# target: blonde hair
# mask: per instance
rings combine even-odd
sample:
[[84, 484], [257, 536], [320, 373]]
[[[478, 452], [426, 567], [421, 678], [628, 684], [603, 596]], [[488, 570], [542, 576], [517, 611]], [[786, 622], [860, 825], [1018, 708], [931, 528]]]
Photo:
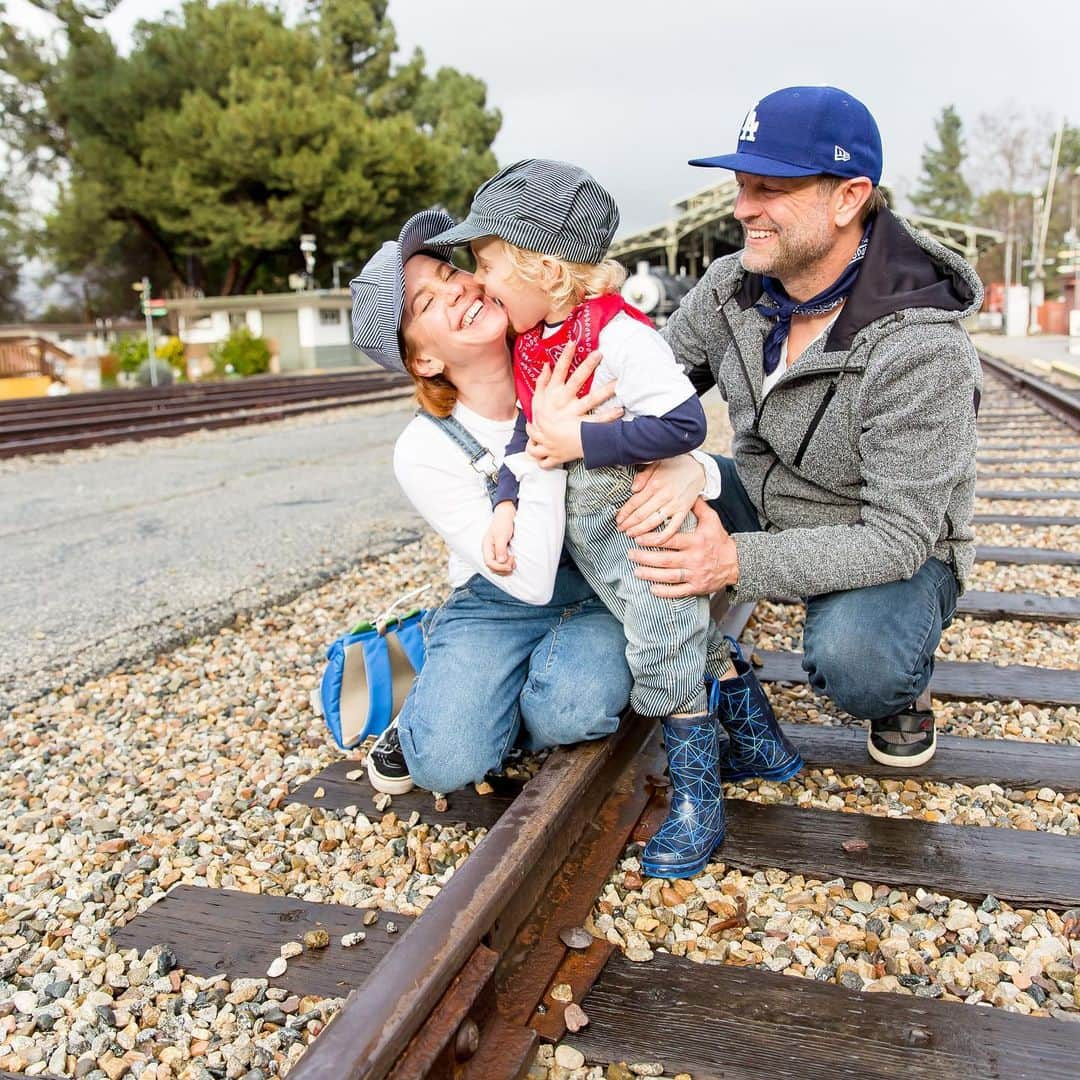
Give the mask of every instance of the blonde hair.
[[458, 390], [444, 373], [428, 376], [419, 374], [413, 369], [420, 356], [418, 347], [406, 328], [401, 333], [402, 352], [405, 369], [414, 382], [414, 393], [417, 403], [423, 410], [441, 418], [449, 417], [457, 401]]
[[[598, 263], [578, 263], [520, 248], [498, 237], [515, 272], [523, 281], [533, 285], [544, 286], [550, 298], [552, 309], [576, 305], [586, 299], [618, 292], [627, 276], [625, 268], [613, 259], [606, 259]], [[554, 265], [556, 274], [555, 281], [548, 287], [544, 281], [545, 259], [548, 266]]]

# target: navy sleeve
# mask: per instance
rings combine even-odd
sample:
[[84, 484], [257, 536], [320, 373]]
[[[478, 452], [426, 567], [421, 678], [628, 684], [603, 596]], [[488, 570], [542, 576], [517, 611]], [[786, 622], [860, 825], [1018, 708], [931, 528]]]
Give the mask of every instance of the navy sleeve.
[[661, 417], [640, 416], [631, 420], [606, 423], [582, 422], [581, 434], [586, 468], [614, 465], [637, 465], [678, 456], [697, 448], [704, 441], [706, 433], [706, 418], [698, 397], [693, 396]]
[[[499, 470], [496, 491], [493, 505], [506, 501], [511, 501], [517, 507], [520, 484], [514, 473], [504, 463]], [[526, 429], [527, 422], [523, 410], [519, 409], [513, 433], [504, 451], [504, 458], [516, 453], [524, 452], [528, 443], [528, 437]]]

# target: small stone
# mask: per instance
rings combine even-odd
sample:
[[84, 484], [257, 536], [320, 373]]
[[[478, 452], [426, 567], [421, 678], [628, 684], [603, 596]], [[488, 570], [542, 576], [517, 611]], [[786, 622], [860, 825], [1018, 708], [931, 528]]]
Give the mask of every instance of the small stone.
[[341, 942], [342, 946], [346, 948], [350, 948], [363, 942], [366, 938], [366, 934], [362, 931], [356, 931], [342, 935]]
[[663, 1075], [664, 1069], [662, 1063], [653, 1062], [649, 1063], [630, 1063], [629, 1070], [634, 1076], [653, 1077], [658, 1077]]
[[329, 933], [323, 928], [317, 928], [306, 932], [303, 936], [303, 943], [305, 947], [310, 950], [315, 950], [325, 948], [329, 945]]
[[292, 995], [280, 1003], [281, 1011], [287, 1015], [295, 1014], [298, 1010], [300, 1005], [300, 999], [297, 995]]
[[32, 991], [19, 991], [12, 995], [11, 999], [18, 1011], [22, 1013], [29, 1014], [39, 1005], [37, 995]]
[[313, 799], [322, 799], [325, 795], [325, 789], [321, 786], [314, 791], [313, 795]]
[[574, 1034], [589, 1024], [589, 1019], [587, 1015], [584, 1011], [578, 1004], [572, 1002], [566, 1006], [564, 1013], [564, 1021], [566, 1028]]
[[177, 967], [177, 958], [172, 949], [166, 946], [161, 949], [158, 954], [156, 964], [156, 972], [158, 976], [164, 976], [168, 974]]
[[624, 955], [632, 962], [647, 962], [653, 960], [653, 950], [646, 945], [632, 945], [627, 947]]
[[231, 1004], [236, 1005], [251, 1001], [257, 997], [261, 991], [266, 988], [266, 979], [239, 978], [232, 981], [230, 993], [225, 998]]
[[1042, 802], [1052, 803], [1055, 799], [1055, 793], [1051, 788], [1045, 787], [1038, 791], [1037, 795], [1037, 799]]
[[594, 939], [584, 927], [566, 927], [559, 931], [559, 936], [564, 945], [571, 949], [580, 950], [589, 949]]
[[865, 839], [859, 838], [852, 838], [847, 840], [843, 841], [842, 846], [843, 850], [850, 853], [861, 851], [865, 851], [869, 849], [869, 844]]
[[292, 958], [301, 954], [304, 950], [303, 943], [295, 941], [289, 941], [280, 946], [280, 956], [286, 960]]
[[363, 925], [368, 926], [374, 925], [378, 919], [378, 912], [374, 910], [368, 910], [363, 917]]
[[282, 975], [286, 972], [288, 966], [286, 957], [279, 956], [272, 961], [269, 966], [266, 973], [269, 978], [276, 978]]
[[351, 770], [345, 774], [345, 778], [350, 781], [360, 780], [364, 775], [365, 770], [361, 768], [362, 769]]
[[437, 813], [443, 813], [447, 812], [449, 804], [447, 798], [444, 796], [437, 796], [434, 800], [434, 808]]
[[390, 805], [392, 800], [390, 795], [386, 793], [381, 792], [374, 796], [373, 801], [376, 809], [381, 813]]
[[567, 1070], [581, 1069], [585, 1062], [584, 1054], [579, 1050], [563, 1042], [556, 1048], [554, 1057], [556, 1064]]
[[393, 935], [398, 932], [398, 928], [395, 922], [389, 921], [385, 925], [385, 930], [388, 935]]
[[605, 1073], [605, 1080], [632, 1080], [633, 1075], [629, 1070], [625, 1062], [611, 1063]]
[[573, 998], [573, 992], [571, 986], [567, 983], [560, 983], [553, 987], [549, 995], [553, 1000], [564, 1003], [572, 1002]]
[[485, 780], [474, 785], [475, 787], [476, 794], [480, 796], [486, 796], [490, 795], [495, 791], [492, 785]]
[[853, 884], [852, 889], [857, 900], [864, 903], [871, 901], [873, 897], [873, 889], [871, 885], [865, 882], [858, 881]]

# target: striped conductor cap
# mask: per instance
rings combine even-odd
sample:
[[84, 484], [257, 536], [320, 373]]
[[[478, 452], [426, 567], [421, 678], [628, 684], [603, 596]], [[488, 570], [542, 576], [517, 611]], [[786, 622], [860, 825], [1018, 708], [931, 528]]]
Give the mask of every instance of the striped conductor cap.
[[443, 209], [437, 207], [419, 212], [405, 223], [397, 240], [385, 242], [350, 283], [352, 306], [352, 340], [355, 347], [381, 366], [392, 371], [405, 372], [401, 349], [399, 331], [404, 304], [404, 263], [420, 251], [449, 263], [453, 245], [435, 243], [434, 236], [454, 225], [454, 218]]
[[597, 263], [603, 260], [619, 224], [619, 212], [614, 199], [586, 170], [565, 162], [539, 159], [527, 159], [509, 165], [477, 190], [467, 217], [462, 223], [434, 237], [432, 242], [458, 246], [483, 237], [496, 236], [517, 247], [573, 262]]

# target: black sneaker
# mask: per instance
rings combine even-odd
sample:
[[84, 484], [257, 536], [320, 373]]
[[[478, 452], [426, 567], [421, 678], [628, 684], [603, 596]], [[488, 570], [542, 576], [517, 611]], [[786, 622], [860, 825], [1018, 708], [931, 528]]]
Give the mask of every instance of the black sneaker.
[[868, 752], [873, 759], [883, 764], [899, 768], [913, 768], [923, 765], [933, 757], [936, 749], [936, 737], [934, 717], [932, 711], [913, 708], [879, 720], [872, 720], [867, 745]]
[[378, 791], [393, 795], [403, 794], [413, 789], [414, 784], [401, 748], [396, 720], [379, 737], [370, 750], [366, 759], [368, 775], [373, 788]]

